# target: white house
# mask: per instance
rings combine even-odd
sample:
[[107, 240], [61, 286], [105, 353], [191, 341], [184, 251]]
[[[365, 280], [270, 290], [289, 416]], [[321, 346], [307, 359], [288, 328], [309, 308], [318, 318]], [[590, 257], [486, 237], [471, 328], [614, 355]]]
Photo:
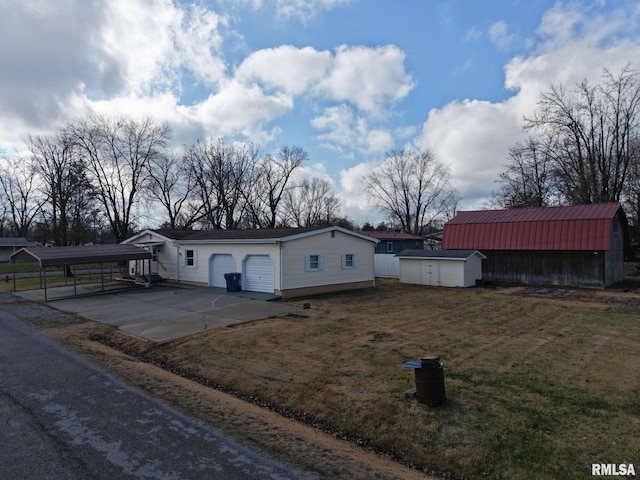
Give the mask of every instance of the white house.
[[[226, 287], [225, 273], [241, 273], [240, 284], [242, 290], [272, 293], [287, 298], [304, 295], [375, 286], [374, 267], [374, 251], [377, 240], [340, 227], [332, 227], [260, 229], [256, 230], [219, 230], [199, 231], [177, 230], [146, 230], [124, 241], [149, 249], [152, 253], [151, 272], [167, 280], [221, 287]], [[142, 265], [132, 262], [130, 274], [141, 274]]]
[[483, 254], [476, 250], [404, 250], [397, 255], [400, 263], [400, 282], [404, 283], [451, 287], [470, 287], [476, 285], [476, 280], [482, 279], [482, 260], [486, 258]]

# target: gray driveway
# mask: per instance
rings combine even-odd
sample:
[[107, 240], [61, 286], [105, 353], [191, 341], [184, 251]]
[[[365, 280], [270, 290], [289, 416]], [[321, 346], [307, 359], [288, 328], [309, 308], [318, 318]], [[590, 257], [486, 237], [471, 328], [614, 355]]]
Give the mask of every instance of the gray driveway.
[[277, 461], [261, 451], [238, 442], [218, 431], [122, 383], [91, 365], [83, 359], [66, 351], [2, 308], [0, 316], [0, 479], [42, 479], [53, 480], [86, 479], [98, 480], [129, 479], [183, 480], [218, 479], [240, 480], [251, 479], [294, 480], [319, 478], [316, 474], [305, 472]]
[[[188, 289], [162, 286], [156, 286], [149, 289], [135, 290], [84, 297], [72, 298], [50, 301], [48, 305], [62, 311], [77, 313], [85, 318], [116, 326], [121, 330], [152, 341], [163, 342], [213, 328], [241, 323], [253, 320], [284, 315], [297, 311], [300, 307], [279, 302], [268, 302], [223, 294], [203, 288]], [[28, 292], [17, 292], [26, 297]]]

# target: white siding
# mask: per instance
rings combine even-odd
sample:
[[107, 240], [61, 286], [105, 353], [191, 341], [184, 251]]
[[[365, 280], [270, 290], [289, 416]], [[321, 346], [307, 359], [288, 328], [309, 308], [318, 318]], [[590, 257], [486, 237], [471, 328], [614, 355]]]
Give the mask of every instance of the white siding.
[[[242, 272], [243, 262], [248, 255], [267, 255], [273, 260], [274, 266], [274, 285], [277, 289], [277, 281], [279, 273], [279, 249], [277, 245], [271, 244], [235, 243], [219, 243], [215, 244], [180, 244], [180, 249], [181, 259], [185, 254], [185, 250], [192, 249], [197, 251], [197, 265], [193, 268], [183, 266], [180, 262], [180, 281], [200, 283], [208, 284], [209, 278], [209, 260], [213, 254], [228, 254], [232, 255], [234, 262], [233, 272]], [[241, 279], [241, 286], [245, 283], [241, 277]]]
[[[374, 277], [373, 265], [374, 261], [374, 242], [336, 231], [333, 236], [328, 232], [288, 241], [282, 244], [282, 290], [367, 281], [372, 281]], [[306, 271], [307, 258], [311, 255], [318, 255], [322, 257], [322, 270]], [[354, 254], [357, 258], [357, 268], [342, 268], [343, 256], [347, 254]]]

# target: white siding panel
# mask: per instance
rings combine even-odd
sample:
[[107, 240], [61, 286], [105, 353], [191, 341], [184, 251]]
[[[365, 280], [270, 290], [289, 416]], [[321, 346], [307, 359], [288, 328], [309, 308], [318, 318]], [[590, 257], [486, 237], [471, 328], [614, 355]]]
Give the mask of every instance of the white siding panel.
[[226, 288], [226, 280], [224, 276], [225, 273], [237, 272], [236, 262], [231, 254], [215, 254], [210, 257], [209, 264], [209, 286], [220, 287]]
[[[308, 236], [283, 243], [282, 248], [282, 290], [291, 289], [374, 280], [374, 243], [345, 233], [336, 231], [332, 238], [331, 232]], [[316, 271], [305, 271], [305, 259], [311, 255], [318, 255], [322, 257], [323, 269]], [[357, 258], [357, 268], [342, 268], [342, 257], [347, 254], [354, 254]]]

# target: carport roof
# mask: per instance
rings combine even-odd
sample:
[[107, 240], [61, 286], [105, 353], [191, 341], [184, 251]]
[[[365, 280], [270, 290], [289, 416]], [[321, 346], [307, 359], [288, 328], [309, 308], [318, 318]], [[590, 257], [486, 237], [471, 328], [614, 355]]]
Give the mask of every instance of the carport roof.
[[23, 248], [10, 257], [11, 262], [38, 261], [41, 267], [75, 265], [95, 263], [103, 263], [147, 259], [152, 257], [150, 252], [142, 248], [129, 244], [104, 244], [102, 245], [72, 246], [50, 247], [29, 247]]

